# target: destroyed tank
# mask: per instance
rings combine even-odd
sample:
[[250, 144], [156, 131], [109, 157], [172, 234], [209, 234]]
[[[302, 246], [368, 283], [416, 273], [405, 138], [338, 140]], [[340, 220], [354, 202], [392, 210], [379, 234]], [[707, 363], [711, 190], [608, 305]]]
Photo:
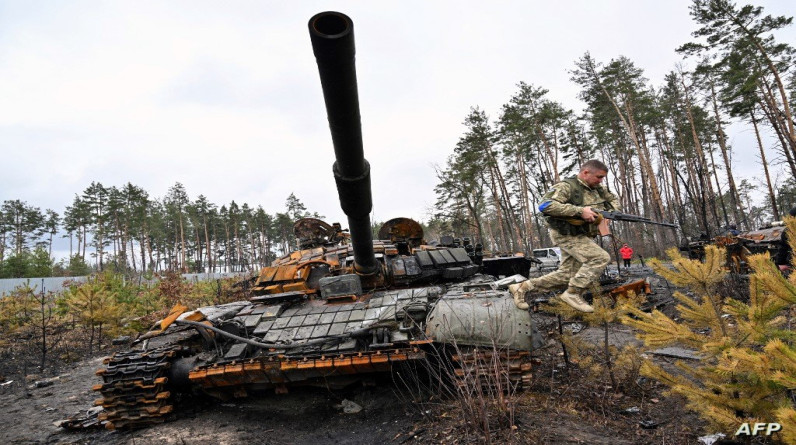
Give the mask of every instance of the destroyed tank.
[[705, 260], [705, 246], [713, 245], [726, 249], [725, 269], [733, 273], [743, 275], [750, 274], [749, 255], [768, 253], [772, 258], [776, 258], [778, 251], [781, 247], [781, 236], [786, 229], [784, 221], [776, 221], [766, 226], [755, 230], [741, 232], [734, 234], [726, 232], [710, 239], [706, 235], [695, 239], [686, 239], [679, 249], [685, 255], [691, 259]]
[[[178, 306], [154, 328], [135, 341], [132, 348], [106, 359], [104, 368], [96, 372], [103, 380], [93, 388], [102, 395], [96, 404], [103, 408], [95, 419], [74, 419], [61, 426], [77, 428], [100, 424], [110, 429], [134, 428], [164, 421], [173, 410], [180, 393], [201, 393], [224, 400], [265, 390], [283, 394], [296, 385], [344, 385], [406, 364], [447, 363], [453, 385], [457, 378], [471, 377], [486, 365], [482, 360], [500, 359], [505, 379], [501, 384], [514, 390], [528, 385], [531, 375], [530, 352], [539, 345], [529, 312], [517, 309], [506, 287], [522, 277], [498, 279], [481, 273], [481, 266], [475, 263], [472, 249], [425, 244], [421, 226], [408, 218], [396, 218], [383, 226], [377, 241], [373, 239], [370, 217], [371, 203], [370, 168], [363, 151], [354, 58], [353, 24], [345, 14], [327, 11], [310, 18], [309, 30], [321, 80], [335, 155], [333, 171], [341, 207], [347, 217], [348, 232], [319, 220], [301, 220], [296, 225], [302, 248], [277, 259], [250, 281], [254, 296], [248, 300], [190, 310]], [[512, 260], [509, 269], [516, 267], [516, 260]]]

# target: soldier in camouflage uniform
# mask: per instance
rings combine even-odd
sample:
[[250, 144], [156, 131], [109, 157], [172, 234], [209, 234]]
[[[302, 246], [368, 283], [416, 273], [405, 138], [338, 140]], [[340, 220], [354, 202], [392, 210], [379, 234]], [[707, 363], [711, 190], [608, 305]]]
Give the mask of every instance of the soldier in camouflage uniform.
[[[594, 238], [600, 233], [597, 226], [598, 214], [592, 208], [600, 210], [620, 210], [617, 197], [600, 184], [607, 174], [607, 166], [599, 160], [588, 160], [581, 168], [578, 175], [564, 180], [554, 185], [544, 196], [539, 209], [545, 216], [553, 243], [561, 249], [562, 255], [559, 267], [556, 271], [509, 287], [518, 308], [527, 310], [528, 304], [525, 300], [525, 294], [531, 291], [548, 292], [566, 287], [566, 291], [558, 297], [563, 301], [581, 312], [593, 312], [593, 308], [581, 296], [589, 286], [597, 280], [610, 260], [609, 254], [595, 243]], [[565, 219], [583, 219], [584, 224], [572, 224]]]

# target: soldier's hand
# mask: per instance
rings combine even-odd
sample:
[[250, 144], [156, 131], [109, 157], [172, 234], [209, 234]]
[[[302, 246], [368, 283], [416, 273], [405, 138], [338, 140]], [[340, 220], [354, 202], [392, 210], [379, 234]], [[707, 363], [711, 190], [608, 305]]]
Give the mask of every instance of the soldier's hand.
[[583, 207], [583, 209], [581, 213], [581, 218], [586, 221], [590, 223], [594, 222], [597, 218], [599, 214], [587, 206], [588, 207]]

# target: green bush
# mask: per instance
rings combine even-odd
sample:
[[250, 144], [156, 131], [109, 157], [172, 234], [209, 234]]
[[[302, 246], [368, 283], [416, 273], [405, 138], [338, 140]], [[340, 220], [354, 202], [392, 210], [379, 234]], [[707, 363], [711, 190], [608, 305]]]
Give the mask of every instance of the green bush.
[[0, 265], [0, 278], [25, 278], [48, 277], [53, 274], [54, 263], [47, 251], [43, 248], [39, 247], [32, 252], [27, 251], [7, 257]]

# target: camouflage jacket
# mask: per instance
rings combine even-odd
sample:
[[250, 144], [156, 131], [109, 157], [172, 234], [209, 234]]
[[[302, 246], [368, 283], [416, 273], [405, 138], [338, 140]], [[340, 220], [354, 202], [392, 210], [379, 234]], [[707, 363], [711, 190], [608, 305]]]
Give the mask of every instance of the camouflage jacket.
[[591, 188], [575, 176], [556, 183], [543, 197], [542, 202], [539, 206], [539, 210], [545, 215], [549, 226], [560, 233], [569, 235], [586, 234], [593, 236], [597, 234], [597, 229], [595, 225], [589, 224], [581, 226], [574, 226], [559, 218], [579, 218], [583, 208], [587, 206], [599, 210], [619, 210], [618, 197], [602, 186]]

